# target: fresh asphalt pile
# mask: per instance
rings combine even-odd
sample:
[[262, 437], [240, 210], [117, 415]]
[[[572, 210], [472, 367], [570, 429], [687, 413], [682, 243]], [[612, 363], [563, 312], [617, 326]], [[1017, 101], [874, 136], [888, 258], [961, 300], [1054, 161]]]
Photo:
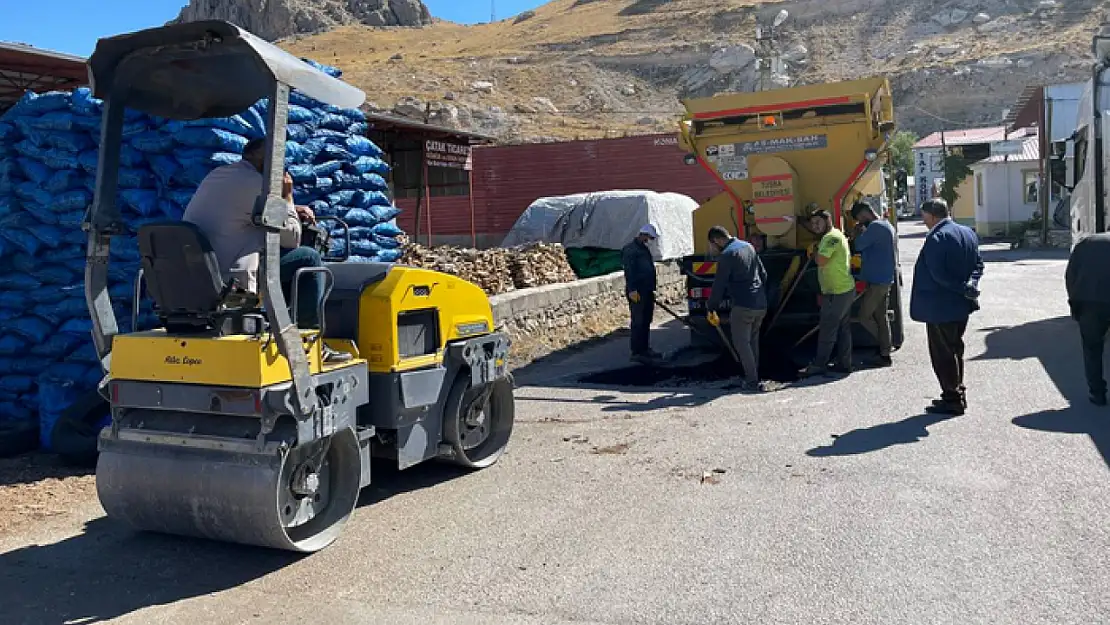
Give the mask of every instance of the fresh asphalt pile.
[[[49, 434], [60, 413], [90, 391], [103, 376], [90, 336], [91, 324], [83, 293], [86, 236], [79, 226], [93, 198], [98, 160], [102, 103], [83, 88], [72, 92], [28, 93], [0, 118], [0, 324], [0, 423], [40, 423], [42, 444], [49, 445]], [[249, 140], [264, 137], [269, 101], [261, 100], [245, 112], [232, 117], [181, 122], [126, 111], [117, 201], [130, 234], [113, 239], [109, 286], [121, 332], [131, 331], [134, 282], [140, 265], [135, 233], [143, 224], [180, 219], [197, 186], [213, 168], [238, 161]], [[285, 163], [293, 179], [295, 202], [310, 206], [319, 217], [339, 217], [350, 227], [347, 231], [334, 221], [320, 220], [333, 234], [331, 254], [348, 255], [350, 262], [393, 261], [400, 257], [403, 234], [394, 222], [399, 210], [391, 204], [385, 177], [390, 172], [379, 148], [365, 136], [367, 125], [362, 111], [329, 106], [294, 91], [290, 97]], [[146, 329], [156, 323], [149, 299], [144, 298], [137, 328]], [[338, 78], [339, 70], [306, 61]]]

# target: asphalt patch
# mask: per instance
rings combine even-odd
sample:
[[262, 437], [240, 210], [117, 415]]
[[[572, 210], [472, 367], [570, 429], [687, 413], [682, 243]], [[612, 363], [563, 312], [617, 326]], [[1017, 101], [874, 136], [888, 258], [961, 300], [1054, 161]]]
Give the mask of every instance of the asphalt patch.
[[[621, 368], [587, 374], [578, 378], [579, 382], [592, 385], [616, 387], [653, 387], [657, 386], [684, 387], [732, 381], [739, 383], [743, 376], [742, 367], [729, 355], [721, 354], [714, 359], [695, 364], [676, 365], [665, 362], [648, 365], [637, 364]], [[798, 378], [798, 372], [805, 364], [811, 355], [804, 350], [789, 350], [786, 345], [766, 344], [761, 347], [760, 376], [762, 380], [783, 383], [795, 382]]]

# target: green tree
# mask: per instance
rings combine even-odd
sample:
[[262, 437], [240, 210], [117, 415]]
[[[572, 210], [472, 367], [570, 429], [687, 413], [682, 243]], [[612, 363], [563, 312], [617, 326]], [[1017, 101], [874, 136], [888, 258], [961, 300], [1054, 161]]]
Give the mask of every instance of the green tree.
[[941, 196], [952, 208], [959, 197], [957, 190], [964, 180], [972, 174], [969, 164], [959, 149], [951, 149], [946, 147], [943, 159], [943, 177], [941, 188]]
[[918, 142], [919, 138], [917, 134], [909, 131], [900, 131], [895, 134], [890, 143], [891, 161], [895, 170], [901, 168], [911, 175], [914, 171], [914, 164], [912, 150], [914, 145]]

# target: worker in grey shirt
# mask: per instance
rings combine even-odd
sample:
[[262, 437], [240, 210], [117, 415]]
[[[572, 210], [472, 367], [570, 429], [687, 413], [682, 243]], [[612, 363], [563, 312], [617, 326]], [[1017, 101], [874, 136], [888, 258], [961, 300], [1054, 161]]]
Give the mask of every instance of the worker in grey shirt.
[[857, 233], [853, 241], [855, 249], [860, 255], [861, 268], [859, 278], [867, 286], [861, 296], [858, 316], [861, 325], [877, 338], [879, 349], [878, 366], [891, 366], [892, 341], [890, 324], [887, 312], [889, 308], [890, 291], [896, 279], [896, 234], [893, 227], [888, 221], [878, 218], [871, 205], [864, 202], [856, 202], [851, 209], [852, 218], [857, 221]]
[[765, 288], [767, 273], [754, 247], [748, 242], [732, 237], [723, 226], [713, 226], [708, 233], [710, 251], [718, 255], [717, 267], [707, 306], [707, 321], [716, 327], [721, 322], [717, 311], [726, 297], [730, 302], [729, 317], [732, 341], [744, 371], [744, 390], [754, 392], [764, 390], [758, 374], [760, 331], [767, 307]]
[[[265, 246], [265, 231], [253, 223], [252, 218], [256, 199], [262, 193], [265, 141], [257, 138], [246, 145], [241, 161], [214, 169], [202, 181], [183, 214], [183, 221], [195, 224], [205, 235], [215, 252], [223, 280], [236, 280], [241, 288], [257, 293], [259, 289], [258, 274], [261, 253]], [[282, 196], [288, 204], [288, 214], [281, 233], [280, 279], [286, 299], [291, 295], [293, 278], [299, 268], [323, 266], [323, 260], [315, 249], [299, 245], [301, 237], [301, 222], [314, 222], [315, 217], [309, 207], [295, 206], [292, 195], [292, 180], [287, 173], [283, 181]], [[318, 306], [323, 294], [323, 276], [317, 273], [305, 277], [298, 286], [297, 319], [299, 327], [306, 329], [320, 328]], [[330, 362], [349, 360], [351, 355], [335, 351], [324, 345], [324, 357]]]

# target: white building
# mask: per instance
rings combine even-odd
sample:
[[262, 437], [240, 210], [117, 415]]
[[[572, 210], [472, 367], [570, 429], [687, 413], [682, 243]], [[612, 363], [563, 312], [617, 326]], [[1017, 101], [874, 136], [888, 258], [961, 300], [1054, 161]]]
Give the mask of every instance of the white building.
[[1023, 138], [1021, 153], [1009, 156], [995, 155], [977, 162], [971, 165], [973, 180], [974, 227], [980, 237], [1015, 236], [1021, 233], [1039, 208], [1038, 196], [1040, 188], [1039, 138], [1037, 128], [1016, 130], [1008, 136], [1009, 141]]
[[[1000, 126], [983, 128], [945, 131], [933, 133], [916, 143], [913, 148], [915, 188], [916, 196], [910, 199], [916, 202], [918, 212], [922, 204], [933, 196], [933, 191], [943, 179], [943, 156], [944, 146], [953, 151], [960, 151], [966, 159], [973, 162], [988, 157], [990, 153], [990, 144], [1005, 139], [1007, 128]], [[959, 222], [969, 226], [974, 226], [973, 202], [966, 198], [962, 186], [956, 205], [952, 207], [953, 217]]]

